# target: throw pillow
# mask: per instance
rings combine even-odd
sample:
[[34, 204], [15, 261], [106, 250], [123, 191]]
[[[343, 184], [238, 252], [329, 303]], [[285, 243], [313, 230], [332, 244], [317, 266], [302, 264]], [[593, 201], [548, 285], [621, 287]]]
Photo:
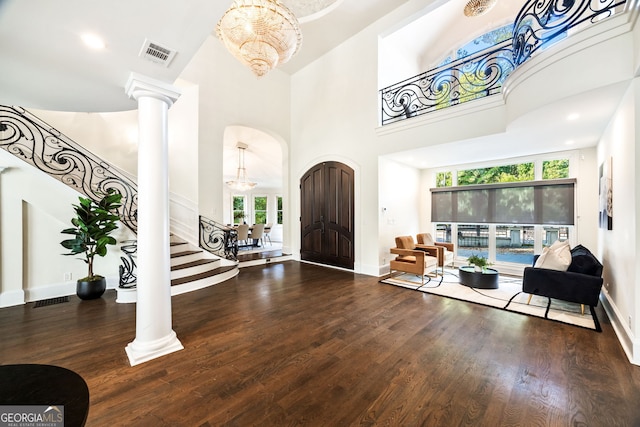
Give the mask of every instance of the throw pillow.
[[542, 268], [561, 271], [566, 271], [571, 263], [572, 259], [568, 241], [562, 242], [557, 241], [549, 247], [544, 248], [542, 253], [538, 258], [534, 266], [536, 268]]

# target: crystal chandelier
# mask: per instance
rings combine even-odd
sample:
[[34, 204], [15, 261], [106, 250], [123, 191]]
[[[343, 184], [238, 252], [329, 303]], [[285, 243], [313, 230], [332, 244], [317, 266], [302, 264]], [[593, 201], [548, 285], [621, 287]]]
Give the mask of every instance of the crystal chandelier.
[[245, 151], [248, 147], [248, 145], [241, 142], [237, 142], [238, 154], [238, 165], [236, 179], [231, 181], [227, 181], [226, 184], [232, 189], [239, 191], [246, 191], [252, 189], [258, 184], [248, 180], [244, 163], [244, 157]]
[[464, 14], [469, 17], [479, 16], [485, 14], [496, 4], [497, 0], [470, 0], [466, 5], [464, 9]]
[[291, 11], [277, 0], [235, 0], [219, 21], [216, 28], [217, 35], [233, 55], [252, 70], [259, 78], [277, 66], [286, 62], [299, 50], [302, 40], [302, 36], [297, 19]]

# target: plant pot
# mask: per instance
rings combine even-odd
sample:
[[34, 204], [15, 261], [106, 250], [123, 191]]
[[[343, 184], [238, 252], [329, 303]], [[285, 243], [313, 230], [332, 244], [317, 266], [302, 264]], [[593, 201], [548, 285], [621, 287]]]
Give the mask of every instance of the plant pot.
[[106, 279], [103, 277], [89, 281], [85, 280], [77, 280], [76, 293], [79, 298], [83, 300], [88, 300], [100, 298], [104, 293], [106, 289]]

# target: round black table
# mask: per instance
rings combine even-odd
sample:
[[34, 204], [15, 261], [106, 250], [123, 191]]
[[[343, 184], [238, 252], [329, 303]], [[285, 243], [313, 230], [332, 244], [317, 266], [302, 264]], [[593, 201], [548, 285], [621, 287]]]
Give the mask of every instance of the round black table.
[[498, 289], [498, 271], [490, 268], [485, 268], [481, 271], [475, 271], [475, 268], [470, 266], [459, 267], [459, 283], [472, 288], [491, 289]]
[[81, 376], [71, 370], [57, 366], [33, 364], [18, 364], [14, 365], [0, 365], [0, 415], [9, 412], [11, 407], [18, 406], [32, 406], [34, 411], [42, 414], [47, 407], [57, 407], [53, 410], [60, 412], [64, 419], [64, 424], [59, 424], [70, 427], [84, 426], [87, 418], [89, 407], [89, 392], [87, 384]]

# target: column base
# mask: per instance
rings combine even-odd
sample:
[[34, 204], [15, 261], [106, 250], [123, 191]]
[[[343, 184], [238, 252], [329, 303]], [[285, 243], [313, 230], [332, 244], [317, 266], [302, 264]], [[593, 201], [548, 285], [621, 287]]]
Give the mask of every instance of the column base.
[[22, 305], [26, 303], [24, 290], [20, 289], [21, 290], [12, 290], [0, 292], [0, 308]]
[[131, 367], [162, 356], [184, 349], [184, 347], [178, 339], [175, 332], [173, 330], [165, 337], [154, 341], [146, 342], [141, 342], [137, 339], [127, 345], [125, 348]]

